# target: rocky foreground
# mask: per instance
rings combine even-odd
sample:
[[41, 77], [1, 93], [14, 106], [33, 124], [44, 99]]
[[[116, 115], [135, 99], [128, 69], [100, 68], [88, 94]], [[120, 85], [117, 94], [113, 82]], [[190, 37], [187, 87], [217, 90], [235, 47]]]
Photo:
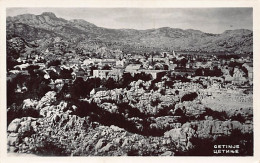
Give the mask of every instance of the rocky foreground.
[[[53, 91], [48, 92], [40, 101], [35, 101], [28, 99], [24, 101], [22, 109], [26, 110], [32, 107], [39, 112], [40, 116], [36, 118], [30, 117], [15, 118], [8, 126], [8, 151], [11, 152], [51, 156], [65, 156], [69, 155], [78, 156], [123, 156], [127, 155], [148, 156], [208, 155], [213, 155], [213, 145], [218, 144], [239, 144], [241, 148], [239, 155], [252, 155], [251, 151], [253, 142], [252, 136], [253, 132], [252, 109], [248, 108], [242, 108], [225, 113], [217, 112], [205, 107], [198, 100], [185, 101], [185, 96], [182, 92], [176, 93], [176, 90], [170, 89], [163, 95], [157, 95], [160, 90], [152, 92], [140, 92], [145, 90], [138, 88], [133, 91], [137, 83], [132, 83], [133, 87], [129, 90], [124, 90], [121, 97], [113, 96], [113, 91], [119, 91], [120, 90], [105, 91], [101, 96], [97, 94], [90, 99], [91, 102], [81, 101], [87, 103], [82, 109], [80, 105], [73, 105], [69, 102], [65, 100], [57, 101], [57, 93]], [[170, 103], [175, 103], [174, 107], [170, 107]], [[167, 105], [167, 114], [164, 112]], [[126, 101], [129, 105], [123, 105]], [[127, 112], [122, 112], [122, 106], [125, 111]], [[154, 105], [153, 101], [158, 101]], [[130, 111], [135, 108], [134, 112]], [[137, 98], [138, 91], [140, 93]], [[198, 150], [202, 148], [205, 150]]]

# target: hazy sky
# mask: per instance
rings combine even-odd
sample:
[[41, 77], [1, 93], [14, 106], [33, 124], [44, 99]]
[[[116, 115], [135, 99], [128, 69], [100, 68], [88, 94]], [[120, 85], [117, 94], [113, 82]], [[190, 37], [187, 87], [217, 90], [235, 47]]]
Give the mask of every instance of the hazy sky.
[[186, 29], [193, 29], [200, 30], [204, 32], [215, 33], [221, 33], [226, 30], [233, 29], [248, 29], [252, 30], [253, 26], [253, 8], [8, 8], [7, 11], [7, 16], [14, 16], [27, 13], [39, 15], [43, 12], [51, 12], [55, 13], [57, 17], [59, 17], [70, 20], [71, 19], [83, 19], [89, 22], [101, 27], [112, 28], [117, 28], [149, 29], [153, 28], [166, 27]]

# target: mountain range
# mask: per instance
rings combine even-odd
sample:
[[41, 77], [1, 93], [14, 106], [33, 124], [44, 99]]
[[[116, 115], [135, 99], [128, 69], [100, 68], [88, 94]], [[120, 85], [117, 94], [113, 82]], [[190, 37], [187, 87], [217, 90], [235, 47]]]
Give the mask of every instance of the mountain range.
[[58, 17], [53, 13], [49, 12], [45, 12], [40, 15], [26, 14], [6, 18], [6, 26], [7, 40], [18, 36], [28, 42], [50, 39], [51, 38], [59, 37], [67, 41], [76, 46], [85, 49], [84, 45], [94, 45], [100, 47], [105, 47], [111, 49], [119, 49], [123, 51], [146, 51], [158, 49], [163, 50], [189, 51], [210, 52], [221, 52], [237, 54], [252, 54], [253, 50], [253, 32], [247, 29], [227, 30], [220, 34], [213, 34], [191, 29], [183, 30], [184, 29], [166, 27], [155, 29], [140, 30], [130, 29], [111, 29], [100, 27], [81, 19], [67, 20]]

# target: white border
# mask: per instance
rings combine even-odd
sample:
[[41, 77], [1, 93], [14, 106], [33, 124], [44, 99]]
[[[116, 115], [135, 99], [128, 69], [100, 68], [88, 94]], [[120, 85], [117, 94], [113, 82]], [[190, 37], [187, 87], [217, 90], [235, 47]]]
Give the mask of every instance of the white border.
[[[0, 0], [0, 63], [1, 67], [0, 72], [0, 90], [1, 94], [0, 103], [1, 108], [0, 109], [0, 162], [8, 163], [13, 162], [17, 162], [21, 163], [26, 162], [30, 163], [41, 162], [60, 162], [64, 163], [71, 162], [75, 162], [79, 163], [84, 162], [127, 162], [157, 162], [197, 162], [201, 163], [216, 162], [242, 162], [253, 163], [260, 162], [260, 123], [260, 117], [259, 113], [260, 103], [258, 100], [260, 96], [259, 81], [259, 75], [258, 70], [260, 70], [260, 46], [259, 48], [260, 42], [259, 30], [260, 26], [259, 20], [260, 14], [259, 9], [259, 0], [221, 0], [217, 1], [209, 0], [210, 1], [192, 0], [173, 1], [165, 0], [139, 0], [135, 1], [127, 0], [116, 0], [112, 1], [106, 0], [98, 0], [94, 1], [82, 0], [42, 0], [44, 1], [36, 0]], [[14, 157], [8, 156], [6, 151], [7, 147], [6, 143], [7, 138], [6, 133], [6, 60], [5, 56], [6, 42], [6, 35], [5, 31], [6, 25], [5, 18], [6, 20], [6, 7], [67, 7], [65, 8], [75, 7], [113, 8], [117, 7], [138, 8], [191, 8], [214, 7], [253, 7], [253, 30], [254, 52], [254, 130], [254, 157], [217, 157], [213, 156], [207, 157], [193, 157], [189, 156], [183, 157]]]

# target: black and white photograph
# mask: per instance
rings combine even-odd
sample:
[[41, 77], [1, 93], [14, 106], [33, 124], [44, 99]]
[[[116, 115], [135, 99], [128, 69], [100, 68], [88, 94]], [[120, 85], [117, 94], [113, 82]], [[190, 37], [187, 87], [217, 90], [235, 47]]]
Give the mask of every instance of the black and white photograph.
[[6, 107], [2, 109], [6, 115], [6, 153], [11, 156], [74, 156], [133, 156], [137, 157], [152, 156], [169, 157], [212, 156], [218, 157], [229, 156], [237, 156], [250, 157], [255, 156], [254, 145], [254, 126], [253, 87], [255, 83], [253, 68], [254, 55], [253, 44], [253, 7], [246, 7], [162, 8], [141, 8], [127, 7], [99, 8], [83, 7], [79, 8], [39, 7], [7, 7], [6, 12], [6, 62], [5, 82], [6, 88]]

